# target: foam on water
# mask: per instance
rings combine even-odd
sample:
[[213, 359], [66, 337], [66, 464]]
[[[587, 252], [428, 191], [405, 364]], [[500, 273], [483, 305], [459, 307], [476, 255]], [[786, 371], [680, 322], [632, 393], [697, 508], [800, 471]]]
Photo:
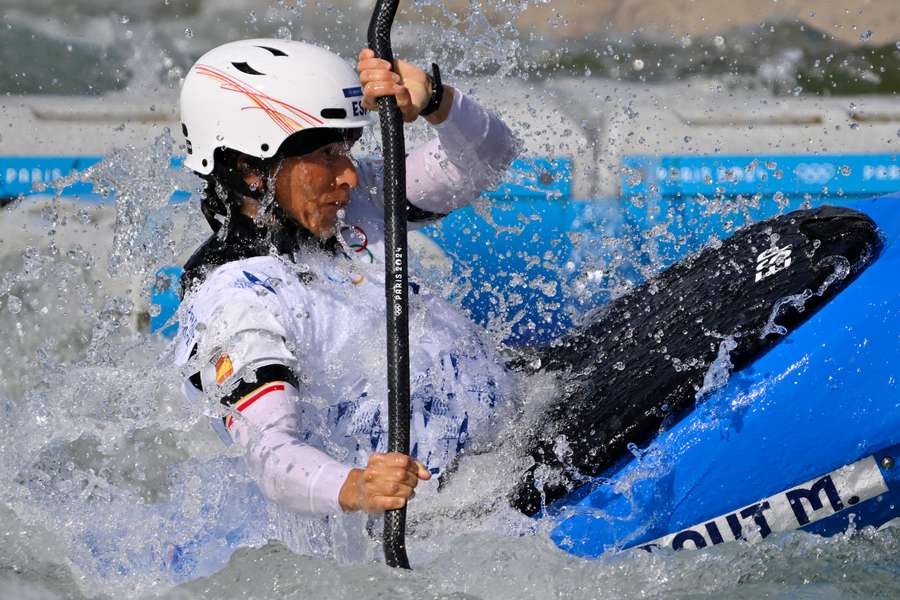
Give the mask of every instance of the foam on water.
[[[169, 342], [141, 330], [141, 319], [157, 267], [181, 261], [208, 234], [195, 199], [175, 206], [168, 201], [173, 191], [197, 192], [197, 179], [167, 167], [178, 145], [168, 133], [149, 146], [119, 149], [103, 162], [73, 177], [116, 199], [112, 209], [61, 200], [27, 199], [0, 210], [0, 219], [21, 224], [21, 237], [0, 241], [0, 531], [0, 597], [49, 598], [161, 596], [172, 598], [517, 598], [770, 597], [864, 598], [898, 591], [900, 533], [864, 531], [826, 539], [800, 533], [773, 536], [760, 543], [724, 545], [698, 552], [624, 552], [591, 562], [562, 553], [547, 538], [551, 522], [529, 520], [507, 506], [504, 495], [518, 465], [513, 444], [484, 446], [461, 462], [457, 473], [442, 490], [435, 482], [422, 488], [409, 513], [411, 572], [392, 571], [380, 564], [379, 523], [354, 514], [325, 524], [304, 521], [264, 503], [233, 452], [225, 449], [207, 424], [219, 408], [184, 402]], [[0, 90], [24, 93], [94, 94], [109, 91], [133, 93], [175, 88], [190, 60], [222, 39], [272, 34], [314, 40], [354, 53], [370, 9], [366, 3], [339, 3], [307, 11], [303, 2], [90, 0], [67, 4], [48, 0], [11, 0], [5, 3], [0, 58], [14, 67], [0, 74]], [[475, 1], [469, 19], [461, 20], [441, 2], [417, 3], [415, 18], [398, 29], [398, 44], [410, 57], [455, 63], [457, 73], [488, 72], [498, 79], [578, 67], [585, 73], [651, 81], [691, 75], [683, 64], [655, 67], [672, 48], [658, 41], [570, 44], [569, 53], [549, 52], [543, 40], [525, 40], [509, 21], [497, 24], [486, 4]], [[669, 261], [665, 244], [692, 245], [670, 233], [672, 215], [653, 231], [640, 232], [600, 208], [582, 218], [596, 221], [595, 234], [575, 237], [572, 264], [553, 264], [553, 256], [527, 257], [562, 275], [559, 289], [544, 281], [521, 281], [543, 287], [548, 297], [577, 297], [586, 303], [623, 294]], [[819, 42], [789, 39], [762, 58], [757, 75], [772, 89], [792, 88], [791, 72], [802, 71], [802, 60], [783, 46]], [[516, 406], [521, 414], [500, 439], [515, 439], [519, 430], [533, 425], [540, 406], [554, 394], [554, 381], [537, 377], [526, 384]], [[495, 341], [503, 340], [522, 314], [508, 314], [505, 289], [488, 289], [499, 305], [487, 329]], [[708, 214], [724, 217], [758, 206], [759, 199], [699, 199]], [[728, 375], [729, 340], [724, 340], [702, 393], [714, 393]], [[431, 285], [458, 301], [469, 291], [465, 274], [453, 281], [434, 271]], [[644, 474], [666, 468], [652, 446], [637, 451]], [[684, 60], [717, 44], [713, 36], [693, 43]], [[514, 18], [528, 3], [498, 3]], [[375, 136], [365, 139], [364, 155], [378, 150]], [[765, 395], [765, 389], [753, 389], [744, 402]], [[379, 348], [371, 350], [371, 361], [383, 361]], [[46, 191], [51, 195], [68, 181], [59, 181]], [[630, 76], [623, 66], [644, 64]], [[716, 427], [713, 411], [703, 426]], [[419, 48], [419, 39], [437, 40]]]
[[[460, 470], [443, 491], [426, 485], [410, 512], [410, 553], [416, 569], [413, 573], [392, 572], [380, 564], [380, 545], [367, 533], [381, 528], [355, 515], [323, 527], [280, 512], [263, 503], [235, 457], [226, 452], [206, 423], [210, 408], [184, 403], [177, 385], [182, 376], [172, 365], [168, 341], [133, 329], [133, 320], [142, 295], [126, 293], [131, 282], [147, 283], [155, 269], [206, 233], [176, 226], [180, 211], [198, 210], [192, 203], [173, 209], [160, 200], [182, 184], [168, 171], [135, 164], [155, 151], [146, 147], [115, 155], [81, 178], [119, 190], [108, 255], [93, 256], [83, 248], [70, 249], [65, 240], [69, 228], [88, 228], [61, 203], [44, 210], [31, 225], [31, 244], [5, 255], [0, 320], [5, 336], [0, 348], [5, 357], [0, 385], [4, 418], [0, 423], [0, 505], [5, 543], [0, 551], [0, 593], [37, 598], [154, 595], [177, 598], [302, 597], [498, 598], [555, 596], [567, 598], [726, 595], [867, 597], [885, 584], [884, 573], [900, 567], [893, 558], [900, 540], [894, 532], [864, 532], [826, 540], [798, 532], [753, 545], [737, 544], [699, 552], [645, 554], [637, 550], [590, 562], [563, 554], [546, 538], [550, 523], [528, 520], [505, 505], [505, 483], [512, 480], [514, 450], [487, 447], [461, 463]], [[521, 400], [522, 428], [553, 393], [553, 381], [534, 380]], [[712, 393], [728, 370], [726, 339], [709, 381]], [[659, 472], [652, 446], [641, 455], [645, 472]], [[163, 162], [172, 146], [161, 139], [154, 161]], [[26, 208], [26, 203], [4, 209], [11, 217]], [[94, 227], [92, 235], [111, 236], [108, 230]], [[97, 287], [97, 273], [106, 273], [104, 287]]]
[[[776, 536], [754, 545], [734, 544], [699, 552], [647, 554], [636, 550], [589, 562], [562, 553], [546, 538], [551, 522], [527, 519], [505, 505], [505, 482], [512, 481], [515, 451], [505, 445], [484, 448], [461, 463], [459, 472], [443, 490], [425, 485], [410, 512], [410, 553], [416, 571], [403, 574], [381, 566], [377, 534], [381, 526], [356, 515], [325, 525], [306, 522], [264, 504], [236, 458], [223, 448], [206, 423], [209, 409], [183, 402], [166, 340], [133, 330], [134, 303], [95, 287], [96, 261], [52, 244], [6, 255], [4, 293], [0, 316], [4, 331], [22, 332], [4, 339], [0, 470], [3, 543], [0, 553], [0, 594], [39, 598], [151, 595], [175, 598], [317, 597], [482, 598], [560, 597], [568, 598], [673, 596], [869, 597], [891, 584], [885, 574], [900, 568], [895, 558], [900, 539], [894, 531], [853, 533], [827, 540], [801, 533]], [[130, 219], [117, 219], [111, 254], [127, 256], [114, 269], [140, 281], [156, 261], [170, 260], [171, 244], [189, 244], [171, 229], [162, 234], [147, 225], [155, 211], [170, 210], [151, 200], [138, 208], [126, 192], [117, 201], [116, 215], [129, 205]], [[534, 379], [520, 402], [523, 419], [511, 428], [525, 427], [553, 392], [552, 379]], [[66, 220], [61, 207], [43, 213], [43, 233], [52, 240], [80, 222]], [[729, 371], [729, 339], [723, 341], [706, 390], [713, 394]], [[136, 184], [165, 195], [176, 184], [165, 171], [152, 175], [138, 171]], [[135, 155], [117, 155], [83, 178], [112, 182], [97, 174], [123, 172]], [[637, 477], [665, 469], [652, 446], [642, 451]], [[10, 311], [11, 293], [22, 304]], [[704, 426], [717, 426], [713, 412]], [[118, 179], [117, 190], [131, 183]]]

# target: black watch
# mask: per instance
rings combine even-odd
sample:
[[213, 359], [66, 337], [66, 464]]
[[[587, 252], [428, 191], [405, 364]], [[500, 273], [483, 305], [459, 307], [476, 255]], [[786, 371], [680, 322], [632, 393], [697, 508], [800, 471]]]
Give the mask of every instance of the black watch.
[[444, 88], [441, 80], [439, 67], [436, 63], [432, 63], [432, 75], [427, 75], [431, 88], [431, 96], [428, 103], [420, 112], [420, 116], [427, 116], [437, 111], [441, 104], [444, 93]]

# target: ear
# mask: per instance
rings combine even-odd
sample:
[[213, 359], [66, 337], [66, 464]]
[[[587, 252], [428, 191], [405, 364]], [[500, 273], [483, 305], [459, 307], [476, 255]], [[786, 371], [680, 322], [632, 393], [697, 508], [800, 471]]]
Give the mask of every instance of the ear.
[[265, 179], [264, 175], [257, 169], [253, 168], [245, 157], [241, 156], [237, 160], [236, 166], [245, 183], [252, 189], [258, 189], [264, 185]]

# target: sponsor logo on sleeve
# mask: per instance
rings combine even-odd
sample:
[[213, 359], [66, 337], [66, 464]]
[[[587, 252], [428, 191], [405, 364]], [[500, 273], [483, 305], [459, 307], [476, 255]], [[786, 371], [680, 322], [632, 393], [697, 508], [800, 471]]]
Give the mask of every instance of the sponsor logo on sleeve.
[[794, 530], [829, 517], [841, 511], [884, 493], [889, 490], [873, 456], [869, 456], [857, 462], [840, 468], [827, 474], [708, 521], [660, 538], [639, 547], [646, 549], [670, 547], [676, 550], [687, 548], [702, 548], [730, 541], [745, 539], [750, 540], [766, 538], [773, 533]]
[[359, 97], [363, 96], [363, 91], [361, 86], [357, 86], [355, 87], [345, 88], [342, 90], [345, 98]]

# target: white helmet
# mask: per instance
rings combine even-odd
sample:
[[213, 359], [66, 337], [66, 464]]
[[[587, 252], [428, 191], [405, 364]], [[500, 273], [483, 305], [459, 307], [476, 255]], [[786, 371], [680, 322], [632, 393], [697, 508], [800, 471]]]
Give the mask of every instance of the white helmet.
[[371, 125], [372, 119], [362, 107], [362, 90], [357, 71], [340, 57], [324, 49], [303, 42], [275, 39], [254, 39], [228, 43], [213, 49], [202, 56], [190, 70], [185, 78], [180, 97], [182, 128], [187, 146], [186, 166], [205, 176], [214, 169], [214, 149], [224, 147], [261, 159], [273, 157], [286, 138], [299, 131], [320, 128], [353, 129]]

